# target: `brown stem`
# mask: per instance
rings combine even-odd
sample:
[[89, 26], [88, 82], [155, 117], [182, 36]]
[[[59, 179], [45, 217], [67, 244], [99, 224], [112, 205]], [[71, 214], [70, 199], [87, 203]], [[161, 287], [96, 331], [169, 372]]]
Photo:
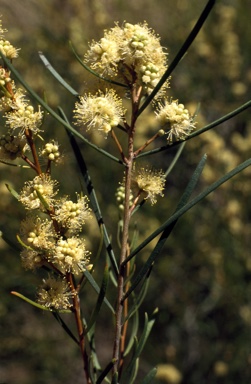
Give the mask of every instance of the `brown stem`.
[[137, 116], [139, 101], [139, 97], [136, 86], [132, 90], [132, 109], [133, 109], [131, 121], [131, 125], [130, 129], [128, 133], [128, 157], [124, 159], [126, 163], [125, 180], [125, 192], [124, 209], [123, 228], [121, 244], [121, 253], [120, 257], [118, 282], [117, 299], [116, 317], [115, 328], [115, 334], [113, 350], [113, 359], [114, 363], [113, 370], [113, 375], [117, 375], [119, 370], [120, 364], [121, 352], [122, 346], [121, 341], [123, 329], [122, 325], [123, 321], [123, 310], [124, 302], [122, 302], [124, 291], [124, 283], [126, 272], [125, 268], [123, 265], [124, 261], [126, 258], [128, 248], [129, 230], [129, 226], [131, 214], [130, 209], [130, 204], [131, 184], [133, 165], [134, 158], [133, 147], [133, 142], [135, 130], [135, 123]]
[[[124, 361], [125, 345], [127, 332], [128, 326], [128, 320], [126, 320], [123, 326], [121, 338], [121, 354], [119, 372], [119, 376], [120, 378], [122, 373]], [[126, 318], [128, 314], [128, 300], [127, 298], [124, 302], [124, 318]], [[127, 268], [126, 275], [128, 278], [128, 276], [130, 272], [130, 263], [127, 263]], [[126, 287], [126, 292], [129, 288], [130, 284], [131, 283], [127, 282]], [[127, 255], [129, 255], [129, 246], [128, 249]]]
[[28, 129], [25, 130], [25, 135], [28, 143], [30, 147], [33, 157], [35, 166], [38, 174], [40, 175], [42, 172], [38, 157], [35, 145], [34, 144], [32, 133], [33, 132]]
[[88, 365], [88, 358], [85, 347], [84, 328], [81, 315], [80, 301], [79, 296], [76, 292], [72, 274], [68, 273], [66, 276], [68, 282], [71, 290], [73, 294], [73, 310], [75, 317], [79, 340], [79, 345], [83, 361], [85, 375], [86, 381], [87, 384], [91, 384], [91, 381], [89, 376]]
[[129, 227], [130, 216], [129, 212], [130, 208], [130, 196], [131, 174], [133, 161], [131, 155], [131, 159], [128, 159], [128, 165], [126, 169], [125, 182], [125, 193], [124, 216], [123, 229], [121, 245], [120, 266], [118, 281], [117, 304], [116, 313], [115, 336], [114, 342], [113, 353], [114, 366], [113, 367], [113, 374], [116, 374], [118, 372], [119, 364], [120, 353], [122, 324], [123, 314], [123, 303], [121, 303], [122, 298], [124, 293], [124, 288], [125, 268], [121, 266], [125, 259], [126, 258], [128, 241]]
[[153, 137], [146, 141], [144, 145], [141, 146], [138, 150], [134, 152], [134, 157], [136, 158], [138, 155], [140, 153], [150, 144], [158, 137], [159, 137], [159, 133], [156, 133]]
[[123, 150], [119, 141], [113, 129], [111, 132], [111, 135], [117, 146], [120, 153], [121, 157], [123, 161], [124, 163], [125, 161], [125, 156], [123, 152]]
[[25, 155], [23, 153], [22, 158], [32, 169], [33, 169], [38, 173], [37, 169], [34, 163], [32, 163], [30, 159]]

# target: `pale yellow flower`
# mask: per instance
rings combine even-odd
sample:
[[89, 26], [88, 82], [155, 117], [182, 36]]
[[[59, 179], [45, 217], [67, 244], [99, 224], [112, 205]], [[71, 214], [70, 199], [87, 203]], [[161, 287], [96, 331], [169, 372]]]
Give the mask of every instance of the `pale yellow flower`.
[[77, 275], [82, 272], [88, 268], [89, 260], [88, 256], [90, 252], [86, 250], [85, 244], [84, 240], [77, 237], [72, 237], [65, 240], [63, 238], [59, 239], [54, 249], [53, 249], [49, 260], [54, 264], [58, 266], [63, 273], [69, 272]]
[[18, 57], [18, 53], [19, 49], [15, 48], [13, 45], [12, 46], [8, 40], [0, 39], [0, 49], [1, 53], [9, 59], [11, 60], [16, 58]]
[[96, 130], [102, 133], [106, 137], [111, 130], [118, 125], [123, 118], [125, 113], [125, 110], [122, 105], [122, 101], [116, 94], [114, 90], [109, 90], [105, 93], [99, 92], [95, 95], [86, 95], [79, 100], [81, 101], [76, 103], [76, 109], [74, 110], [75, 114], [76, 124], [81, 125], [86, 124], [87, 130]]
[[149, 199], [152, 205], [156, 203], [157, 199], [156, 196], [158, 195], [163, 196], [163, 192], [165, 183], [165, 178], [164, 173], [160, 170], [153, 170], [149, 168], [141, 168], [141, 169], [133, 171], [132, 180], [132, 190], [135, 195], [142, 193], [145, 199]]
[[55, 208], [55, 218], [64, 230], [66, 236], [70, 234], [70, 235], [75, 234], [81, 231], [82, 227], [85, 223], [91, 216], [91, 211], [88, 205], [88, 198], [85, 196], [81, 196], [77, 195], [77, 202], [75, 203], [72, 201], [65, 198], [57, 202]]
[[[133, 25], [129, 23], [125, 23], [121, 28], [117, 25], [104, 33], [104, 37], [98, 42], [93, 41], [88, 52], [85, 56], [85, 62], [93, 69], [102, 75], [114, 77], [119, 76], [123, 82], [126, 80], [127, 85], [134, 82], [143, 87], [143, 94], [149, 94], [158, 82], [167, 69], [167, 56], [162, 46], [161, 46], [159, 37], [150, 29], [146, 23]], [[168, 80], [164, 87], [168, 87]]]
[[63, 279], [57, 279], [51, 276], [50, 275], [47, 279], [43, 279], [43, 284], [38, 288], [37, 293], [37, 302], [42, 305], [48, 308], [57, 310], [70, 308], [73, 304], [69, 301], [74, 295], [70, 290], [67, 282]]
[[44, 148], [41, 151], [41, 155], [48, 160], [53, 162], [56, 163], [60, 161], [61, 155], [59, 150], [59, 146], [57, 142], [53, 141], [45, 144]]
[[57, 236], [52, 225], [52, 221], [47, 219], [43, 220], [41, 218], [32, 216], [28, 216], [26, 219], [21, 222], [20, 229], [20, 236], [23, 242], [34, 250], [46, 250], [51, 249], [55, 242], [54, 239]]
[[34, 107], [30, 105], [27, 105], [17, 109], [9, 112], [5, 114], [6, 122], [8, 126], [9, 124], [10, 129], [16, 130], [16, 129], [20, 130], [20, 133], [22, 133], [27, 129], [31, 130], [34, 134], [35, 134], [41, 131], [40, 127], [42, 123], [43, 113], [40, 108], [40, 105], [37, 112], [34, 111]]
[[[19, 199], [26, 209], [36, 209], [40, 208], [42, 211], [46, 210], [44, 203], [50, 205], [53, 201], [53, 197], [58, 193], [54, 189], [57, 184], [57, 182], [51, 179], [50, 175], [46, 174], [42, 174], [37, 176], [31, 181], [27, 181], [24, 186], [20, 194]], [[41, 201], [39, 194], [42, 196], [43, 201]]]
[[167, 135], [167, 141], [171, 143], [174, 139], [177, 141], [182, 140], [188, 136], [195, 127], [193, 120], [188, 111], [183, 104], [179, 104], [177, 100], [169, 102], [165, 99], [163, 103], [160, 103], [159, 101], [156, 113], [156, 117], [159, 122], [162, 126], [166, 126], [168, 130], [165, 132]]

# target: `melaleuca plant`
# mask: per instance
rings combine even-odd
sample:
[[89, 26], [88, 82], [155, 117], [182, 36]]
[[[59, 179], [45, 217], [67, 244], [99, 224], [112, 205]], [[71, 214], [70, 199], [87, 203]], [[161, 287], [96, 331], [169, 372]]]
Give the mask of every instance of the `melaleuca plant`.
[[[167, 51], [161, 44], [160, 37], [145, 23], [132, 24], [125, 22], [106, 31], [99, 41], [92, 41], [82, 61], [73, 48], [76, 58], [88, 72], [99, 79], [103, 86], [81, 95], [65, 82], [41, 53], [41, 58], [53, 75], [70, 93], [75, 100], [72, 125], [61, 108], [56, 112], [28, 86], [11, 63], [18, 57], [18, 51], [5, 38], [6, 31], [0, 26], [0, 49], [2, 60], [0, 71], [0, 85], [1, 93], [0, 106], [6, 129], [1, 133], [0, 146], [0, 160], [7, 166], [14, 162], [23, 163], [34, 171], [34, 178], [26, 181], [19, 192], [9, 187], [10, 191], [24, 207], [27, 213], [20, 224], [20, 230], [17, 237], [21, 250], [20, 255], [23, 268], [30, 270], [44, 269], [44, 277], [38, 287], [35, 301], [16, 292], [12, 293], [42, 310], [51, 311], [78, 347], [83, 361], [83, 383], [91, 384], [104, 382], [116, 384], [136, 383], [140, 356], [156, 318], [158, 310], [154, 307], [151, 315], [145, 314], [143, 327], [140, 331], [138, 317], [142, 317], [141, 306], [147, 296], [148, 283], [154, 263], [178, 219], [187, 211], [222, 184], [251, 164], [251, 159], [244, 162], [191, 200], [191, 196], [205, 164], [206, 156], [201, 159], [174, 212], [167, 220], [140, 244], [135, 244], [131, 237], [132, 216], [146, 204], [161, 204], [161, 198], [164, 194], [166, 178], [178, 159], [185, 142], [220, 124], [250, 106], [250, 102], [218, 120], [201, 129], [197, 128], [195, 114], [191, 114], [180, 101], [172, 99], [170, 88], [170, 75], [195, 38], [212, 8], [214, 1], [209, 1], [197, 23], [172, 63], [168, 66]], [[76, 138], [120, 166], [120, 180], [113, 180], [117, 187], [116, 200], [121, 221], [119, 229], [120, 252], [116, 255], [91, 181], [96, 177], [90, 174]], [[86, 184], [88, 196], [77, 190], [75, 201], [60, 193], [60, 181], [54, 179], [51, 172], [54, 166], [62, 163], [61, 147], [54, 136], [46, 143], [43, 139], [45, 112], [49, 114], [65, 127], [83, 179]], [[111, 346], [107, 347], [109, 363], [104, 367], [100, 365], [95, 345], [100, 342], [95, 336], [95, 325], [103, 305], [108, 307], [111, 316], [109, 324], [114, 325], [114, 338]], [[105, 246], [106, 267], [99, 284], [94, 277], [96, 260], [100, 255], [88, 248], [82, 228], [95, 218], [100, 228], [101, 241]], [[152, 137], [138, 145], [134, 144], [138, 133], [139, 117], [150, 104], [158, 127]], [[163, 151], [167, 151], [176, 146], [178, 150], [168, 170], [155, 169], [152, 158]], [[82, 287], [86, 291], [95, 289], [97, 299], [89, 318], [82, 314]], [[144, 263], [136, 261], [136, 254], [140, 259], [140, 251], [160, 235], [156, 244]], [[75, 319], [76, 331], [71, 330], [61, 317], [62, 312]], [[142, 380], [142, 384], [152, 382], [157, 371], [154, 367]], [[99, 147], [89, 138], [100, 134], [104, 145]], [[104, 148], [108, 140], [114, 143], [114, 153], [107, 152]], [[27, 94], [36, 99], [38, 103], [36, 109], [32, 106]], [[161, 146], [147, 151], [149, 145], [153, 146], [161, 141]], [[17, 80], [26, 88], [27, 93], [16, 84]], [[149, 160], [142, 166], [142, 161], [149, 156]]]

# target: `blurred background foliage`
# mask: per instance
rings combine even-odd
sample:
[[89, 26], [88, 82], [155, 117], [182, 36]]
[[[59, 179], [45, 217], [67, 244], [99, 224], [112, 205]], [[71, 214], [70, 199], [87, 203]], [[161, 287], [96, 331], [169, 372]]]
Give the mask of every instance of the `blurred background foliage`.
[[[159, 307], [159, 316], [143, 356], [141, 371], [145, 372], [155, 365], [160, 364], [157, 383], [187, 384], [251, 382], [251, 261], [250, 254], [251, 170], [247, 169], [186, 214], [178, 223], [161, 256], [154, 266], [148, 296], [143, 309], [151, 313], [155, 307]], [[15, 46], [21, 48], [19, 57], [15, 62], [16, 67], [33, 89], [46, 98], [53, 108], [62, 107], [71, 121], [75, 100], [52, 78], [39, 59], [38, 51], [42, 51], [62, 76], [80, 93], [98, 86], [75, 60], [67, 42], [71, 41], [82, 58], [90, 40], [101, 38], [103, 29], [114, 26], [114, 21], [136, 23], [146, 21], [161, 37], [162, 45], [168, 48], [168, 58], [170, 63], [202, 11], [206, 1], [188, 0], [136, 0], [44, 0], [0, 0], [3, 25], [9, 31], [6, 37]], [[236, 108], [250, 99], [251, 71], [251, 53], [250, 0], [219, 0], [192, 47], [172, 75], [169, 95], [183, 103], [194, 113], [199, 104], [200, 108], [196, 123], [199, 128]], [[1, 351], [0, 383], [37, 384], [82, 383], [81, 363], [76, 348], [50, 314], [40, 312], [10, 295], [10, 291], [15, 290], [32, 297], [42, 276], [23, 271], [18, 254], [2, 242], [0, 271], [1, 289], [0, 312]], [[207, 152], [208, 160], [197, 189], [197, 193], [250, 156], [251, 142], [251, 126], [250, 111], [248, 110], [224, 124], [188, 142], [177, 165], [167, 179], [165, 197], [152, 207], [147, 203], [135, 217], [139, 242], [167, 219], [173, 210], [201, 156]], [[114, 197], [117, 185], [121, 178], [121, 167], [81, 143], [116, 252], [116, 229], [114, 225], [119, 219]], [[0, 226], [14, 241], [20, 222], [26, 214], [5, 187], [6, 182], [19, 191], [25, 180], [33, 177], [31, 171], [0, 165], [1, 181]], [[64, 165], [56, 168], [53, 176], [60, 181], [60, 192], [72, 196], [81, 189], [82, 183], [63, 128], [47, 115], [45, 136], [59, 140], [64, 153]], [[98, 349], [105, 365], [110, 360], [112, 330], [109, 315], [104, 308], [97, 329]], [[150, 137], [156, 128], [153, 112], [149, 109], [141, 116], [138, 127], [138, 143]], [[166, 170], [175, 153], [175, 148], [147, 159], [142, 157], [142, 164], [154, 162], [155, 166]], [[87, 235], [93, 255], [98, 247], [98, 230], [94, 221]], [[84, 313], [88, 316], [92, 309], [94, 297], [88, 294], [84, 300]], [[92, 137], [93, 141], [117, 155], [112, 143]], [[153, 243], [138, 256], [138, 264], [146, 260]], [[101, 279], [96, 271], [97, 281]]]

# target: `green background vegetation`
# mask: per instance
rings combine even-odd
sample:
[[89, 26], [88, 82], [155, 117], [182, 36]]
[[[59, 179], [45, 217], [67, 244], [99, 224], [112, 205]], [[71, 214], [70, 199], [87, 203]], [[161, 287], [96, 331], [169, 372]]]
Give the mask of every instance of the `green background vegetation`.
[[[143, 356], [141, 370], [146, 373], [153, 365], [166, 364], [161, 382], [177, 384], [170, 367], [176, 367], [182, 376], [182, 384], [248, 383], [251, 379], [251, 299], [250, 215], [251, 170], [247, 169], [186, 214], [178, 223], [161, 256], [154, 266], [148, 296], [143, 309], [151, 313], [155, 307], [159, 307], [159, 316]], [[171, 62], [207, 2], [192, 0], [165, 1], [159, 0], [44, 0], [0, 0], [3, 25], [9, 32], [6, 36], [14, 46], [21, 48], [20, 56], [14, 63], [27, 82], [41, 95], [45, 94], [49, 104], [54, 108], [61, 105], [71, 120], [74, 100], [48, 73], [38, 57], [38, 51], [42, 51], [62, 76], [80, 93], [90, 88], [90, 78], [73, 57], [68, 42], [72, 41], [78, 52], [82, 57], [88, 46], [88, 41], [102, 37], [102, 29], [114, 26], [114, 21], [135, 23], [146, 21], [161, 37], [162, 45], [167, 47]], [[250, 0], [218, 1], [202, 30], [189, 51], [172, 75], [169, 95], [186, 105], [193, 114], [200, 102], [200, 112], [197, 118], [199, 128], [236, 108], [250, 99], [251, 71], [251, 53]], [[1, 292], [0, 307], [0, 383], [27, 384], [82, 383], [82, 369], [77, 350], [49, 313], [42, 313], [9, 294], [14, 290], [32, 297], [41, 278], [40, 274], [33, 274], [22, 269], [18, 254], [1, 242], [0, 285]], [[140, 241], [169, 217], [202, 155], [207, 152], [208, 160], [196, 192], [198, 192], [249, 157], [251, 146], [251, 127], [250, 110], [247, 111], [218, 127], [188, 142], [178, 163], [167, 179], [165, 195], [153, 208], [147, 203], [135, 217]], [[116, 247], [116, 227], [118, 219], [114, 195], [121, 176], [121, 167], [81, 144], [94, 182], [107, 225]], [[14, 239], [25, 212], [6, 189], [5, 183], [9, 183], [18, 191], [26, 180], [33, 176], [31, 171], [0, 165], [0, 226]], [[60, 181], [61, 193], [72, 195], [81, 189], [81, 181], [63, 128], [48, 116], [46, 120], [46, 135], [59, 141], [66, 157], [63, 167], [57, 167], [53, 176]], [[97, 329], [98, 348], [105, 365], [110, 359], [112, 330], [109, 315], [104, 308]], [[139, 141], [149, 138], [156, 128], [152, 111], [148, 111], [140, 118]], [[148, 162], [154, 161], [155, 166], [166, 169], [174, 156], [175, 149], [148, 158]], [[98, 247], [98, 229], [94, 222], [87, 235], [94, 255]], [[94, 296], [88, 294], [83, 302], [87, 316], [91, 312]], [[111, 142], [91, 139], [117, 155]], [[154, 243], [139, 255], [139, 264], [143, 262]]]

